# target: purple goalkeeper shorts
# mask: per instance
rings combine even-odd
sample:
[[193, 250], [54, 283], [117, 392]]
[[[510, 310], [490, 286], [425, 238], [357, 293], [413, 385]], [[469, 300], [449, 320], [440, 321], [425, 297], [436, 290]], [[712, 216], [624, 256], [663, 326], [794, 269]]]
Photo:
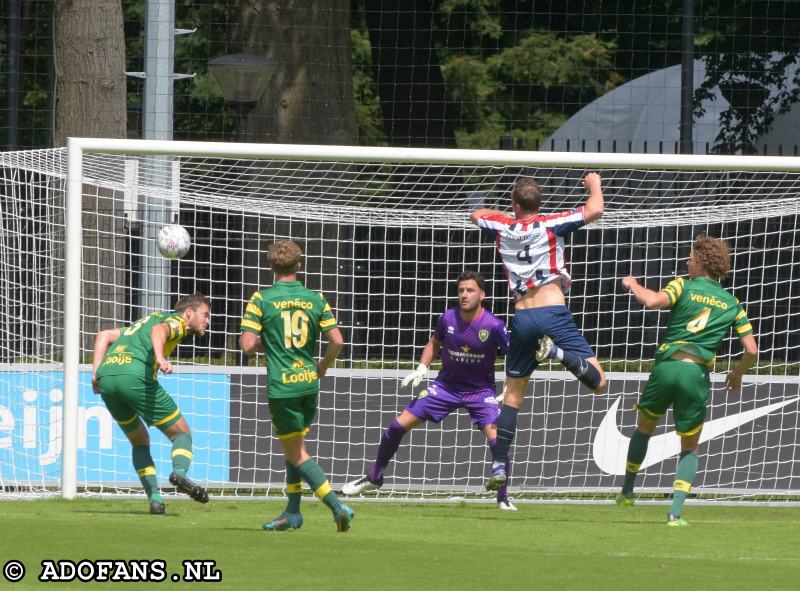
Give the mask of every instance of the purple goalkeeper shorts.
[[500, 406], [496, 398], [496, 392], [492, 389], [486, 389], [468, 393], [461, 393], [450, 390], [439, 381], [434, 381], [428, 388], [421, 391], [416, 398], [405, 409], [421, 420], [439, 423], [450, 414], [460, 408], [465, 408], [469, 413], [473, 425], [477, 425], [481, 428], [491, 424], [495, 424], [500, 412]]

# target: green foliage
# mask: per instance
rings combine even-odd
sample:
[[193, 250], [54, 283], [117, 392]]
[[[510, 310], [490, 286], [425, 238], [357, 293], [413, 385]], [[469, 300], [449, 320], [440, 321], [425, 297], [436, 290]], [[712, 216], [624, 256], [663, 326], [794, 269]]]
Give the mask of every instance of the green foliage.
[[[436, 0], [430, 4], [434, 14], [434, 37], [458, 142], [461, 147], [496, 148], [499, 136], [510, 136], [531, 147], [549, 135], [574, 112], [627, 79], [681, 62], [682, 1], [650, 0], [611, 3], [594, 0], [576, 5], [555, 5], [547, 0]], [[774, 85], [780, 92], [741, 112], [731, 110], [722, 116], [723, 130], [715, 150], [750, 150], [750, 144], [773, 125], [775, 113], [784, 112], [800, 99], [800, 78], [788, 79], [782, 67], [797, 58], [800, 47], [800, 19], [796, 19], [796, 2], [711, 1], [696, 4], [696, 55], [707, 59], [708, 79], [695, 95], [698, 101], [716, 86], [755, 89]], [[198, 31], [175, 38], [175, 71], [198, 74], [195, 79], [175, 81], [174, 126], [176, 139], [226, 139], [236, 135], [239, 114], [231, 112], [207, 77], [207, 60], [239, 49], [230, 45], [237, 4], [230, 0], [176, 0], [176, 27]], [[53, 95], [53, 0], [27, 0], [23, 6], [19, 146], [36, 147], [49, 145]], [[363, 16], [363, 1], [353, 2], [352, 55], [354, 92], [359, 144], [382, 145], [387, 143], [380, 103], [372, 73], [372, 53]], [[127, 70], [143, 71], [145, 0], [123, 0]], [[128, 78], [129, 136], [140, 136], [143, 80]], [[0, 54], [7, 55], [6, 28], [0, 25]]]
[[499, 136], [511, 136], [529, 146], [535, 145], [555, 131], [567, 118], [570, 110], [576, 110], [585, 103], [615, 87], [623, 79], [613, 68], [614, 42], [601, 40], [596, 35], [578, 35], [563, 37], [549, 31], [532, 31], [520, 36], [516, 44], [485, 55], [477, 53], [452, 53], [441, 65], [449, 96], [460, 108], [460, 120], [463, 125], [456, 132], [459, 147], [496, 149]]
[[502, 25], [497, 15], [497, 2], [493, 0], [443, 0], [439, 6], [439, 10], [453, 20], [460, 16], [464, 21], [469, 30], [481, 37], [493, 39], [500, 39], [502, 35]]
[[[225, 117], [226, 109], [223, 99], [218, 90], [208, 77], [207, 64], [210, 59], [227, 53], [227, 2], [223, 0], [207, 0], [200, 2], [189, 0], [177, 0], [176, 5], [176, 28], [197, 29], [194, 33], [176, 36], [174, 50], [174, 68], [176, 73], [197, 74], [193, 79], [176, 80], [174, 84], [174, 139], [212, 139], [220, 140], [236, 134], [238, 127], [238, 116]], [[123, 5], [126, 31], [126, 58], [128, 71], [144, 71], [144, 34], [145, 0], [125, 0]], [[143, 103], [144, 80], [128, 77], [129, 137], [141, 137], [141, 122], [138, 114]]]
[[371, 49], [368, 34], [364, 29], [358, 29], [354, 28], [351, 32], [352, 45], [353, 87], [356, 109], [356, 118], [358, 129], [358, 143], [362, 145], [384, 146], [388, 144], [384, 130], [380, 103], [375, 84], [370, 72], [372, 65]]

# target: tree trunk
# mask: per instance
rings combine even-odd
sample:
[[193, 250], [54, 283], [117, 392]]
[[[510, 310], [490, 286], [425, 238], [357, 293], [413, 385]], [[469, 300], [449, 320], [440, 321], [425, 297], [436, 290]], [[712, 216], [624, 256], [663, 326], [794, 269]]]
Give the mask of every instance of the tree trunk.
[[[55, 0], [55, 54], [56, 96], [54, 145], [64, 146], [68, 137], [93, 137], [126, 138], [126, 118], [125, 46], [121, 0]], [[84, 185], [83, 210], [82, 305], [82, 338], [83, 362], [91, 350], [94, 333], [101, 329], [121, 325], [124, 318], [125, 272], [128, 258], [125, 252], [125, 236], [119, 233], [112, 192]]]
[[356, 124], [351, 62], [350, 2], [343, 0], [321, 0], [311, 3], [288, 0], [233, 0], [230, 5], [232, 21], [236, 24], [232, 32], [230, 47], [244, 52], [272, 56], [279, 64], [261, 100], [247, 118], [247, 141], [343, 145], [353, 145], [356, 139]]
[[[294, 0], [230, 0], [229, 13], [234, 26], [229, 43], [229, 52], [253, 53], [273, 57], [277, 62], [277, 68], [260, 102], [248, 116], [246, 141], [301, 144], [351, 145], [356, 144], [357, 130], [351, 61], [351, 5], [347, 0], [319, 0], [313, 3]], [[350, 305], [344, 296], [337, 298], [334, 289], [346, 290], [346, 278], [339, 278], [336, 255], [322, 257], [317, 267], [313, 257], [332, 234], [347, 243], [345, 232], [334, 225], [323, 228], [320, 224], [312, 223], [290, 235], [312, 253], [305, 254], [303, 279], [311, 288], [326, 291], [332, 306], [345, 309]], [[269, 286], [274, 278], [265, 265], [265, 253], [274, 236], [285, 236], [298, 225], [283, 219], [245, 215], [243, 221], [244, 270], [245, 298], [249, 298], [253, 290]], [[238, 335], [239, 318], [232, 318], [228, 329], [232, 335]]]
[[126, 138], [126, 103], [125, 48], [122, 13], [120, 0], [56, 0], [55, 44], [56, 104], [54, 145], [64, 146], [68, 137], [97, 137]]

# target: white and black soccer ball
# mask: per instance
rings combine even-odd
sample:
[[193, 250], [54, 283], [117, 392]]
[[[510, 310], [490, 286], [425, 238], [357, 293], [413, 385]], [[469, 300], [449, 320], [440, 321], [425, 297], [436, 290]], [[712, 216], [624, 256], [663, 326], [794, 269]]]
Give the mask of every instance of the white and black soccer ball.
[[160, 230], [158, 235], [157, 242], [158, 248], [162, 256], [168, 259], [176, 259], [181, 258], [186, 255], [191, 246], [191, 239], [186, 229], [182, 225], [173, 224], [163, 226]]

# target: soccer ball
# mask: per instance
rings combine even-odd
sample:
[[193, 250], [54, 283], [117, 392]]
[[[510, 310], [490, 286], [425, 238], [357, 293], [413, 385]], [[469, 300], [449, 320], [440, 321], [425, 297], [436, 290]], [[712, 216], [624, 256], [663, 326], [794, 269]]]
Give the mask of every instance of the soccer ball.
[[186, 255], [191, 245], [191, 239], [186, 229], [180, 225], [174, 224], [163, 226], [159, 232], [157, 240], [158, 248], [162, 256], [168, 259], [174, 259], [181, 258]]

